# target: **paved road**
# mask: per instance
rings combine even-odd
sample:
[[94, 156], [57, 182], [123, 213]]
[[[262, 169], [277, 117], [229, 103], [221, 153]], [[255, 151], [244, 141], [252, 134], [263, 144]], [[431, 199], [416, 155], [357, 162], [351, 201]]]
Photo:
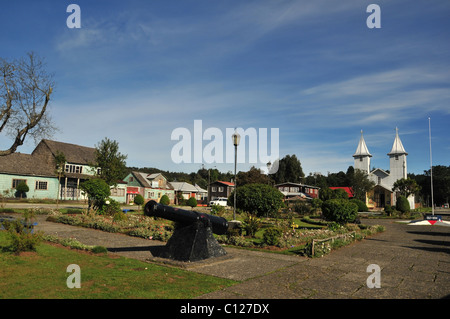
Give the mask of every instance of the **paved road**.
[[[277, 299], [300, 298], [321, 299], [326, 298], [341, 299], [356, 298], [373, 299], [450, 298], [450, 227], [436, 226], [412, 226], [389, 220], [370, 220], [362, 220], [368, 224], [383, 224], [386, 228], [385, 232], [335, 251], [321, 258], [307, 258], [227, 248], [227, 256], [202, 262], [188, 263], [180, 263], [168, 262], [195, 272], [242, 281], [238, 284], [200, 297], [200, 299], [234, 299], [238, 298], [253, 299]], [[150, 253], [165, 243], [94, 230], [47, 222], [40, 215], [37, 228], [47, 233], [76, 238], [81, 242], [90, 245], [101, 245], [106, 247], [112, 252], [128, 257], [153, 262], [164, 262]], [[380, 288], [368, 288], [366, 279], [374, 273], [367, 271], [367, 267], [373, 263], [380, 267]]]

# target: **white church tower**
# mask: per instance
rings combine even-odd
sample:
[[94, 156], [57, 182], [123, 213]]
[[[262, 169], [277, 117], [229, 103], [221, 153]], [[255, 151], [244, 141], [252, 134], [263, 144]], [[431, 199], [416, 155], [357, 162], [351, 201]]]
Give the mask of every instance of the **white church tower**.
[[361, 135], [357, 149], [353, 156], [354, 158], [354, 167], [355, 169], [359, 169], [367, 173], [368, 175], [370, 172], [370, 159], [372, 156], [369, 151], [365, 142], [363, 135], [363, 131], [361, 129]]
[[394, 142], [391, 151], [387, 154], [390, 158], [390, 175], [391, 183], [394, 184], [398, 180], [403, 178], [407, 179], [407, 165], [406, 156], [409, 154], [405, 150], [400, 139], [398, 132], [398, 128], [396, 128], [396, 134]]
[[[392, 206], [396, 204], [397, 197], [395, 192], [393, 192], [393, 186], [396, 181], [400, 179], [407, 178], [407, 162], [406, 158], [408, 154], [405, 150], [398, 134], [398, 128], [396, 128], [396, 133], [393, 145], [390, 152], [387, 154], [390, 159], [390, 168], [389, 172], [379, 168], [370, 171], [370, 163], [372, 155], [370, 153], [365, 142], [362, 130], [358, 146], [353, 156], [354, 158], [354, 168], [367, 172], [369, 180], [373, 181], [375, 184], [374, 188], [366, 194], [366, 204], [372, 208], [381, 208], [390, 205]], [[408, 199], [411, 208], [414, 208], [414, 195], [411, 195]]]

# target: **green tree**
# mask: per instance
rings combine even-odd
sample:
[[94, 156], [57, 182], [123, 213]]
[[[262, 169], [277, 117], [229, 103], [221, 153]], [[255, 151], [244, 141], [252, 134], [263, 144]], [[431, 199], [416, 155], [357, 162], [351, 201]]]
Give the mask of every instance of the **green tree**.
[[26, 194], [29, 190], [29, 189], [28, 185], [24, 182], [21, 182], [17, 184], [16, 189], [16, 197], [25, 198], [26, 198]]
[[348, 222], [352, 222], [356, 219], [358, 211], [358, 205], [348, 200], [340, 199], [331, 199], [324, 202], [322, 206], [322, 213], [327, 220], [334, 221], [341, 224], [344, 224]]
[[237, 183], [238, 187], [241, 186], [248, 184], [252, 184], [256, 183], [263, 184], [269, 184], [271, 180], [266, 174], [263, 174], [261, 170], [253, 166], [252, 166], [249, 171], [245, 172], [239, 172], [237, 175]]
[[354, 194], [354, 197], [364, 202], [365, 202], [366, 197], [366, 193], [372, 189], [375, 185], [375, 183], [374, 182], [369, 180], [367, 173], [361, 170], [357, 169], [355, 169], [353, 175], [353, 179], [351, 182], [351, 186], [353, 190]]
[[410, 211], [410, 207], [409, 202], [406, 197], [402, 196], [401, 195], [398, 199], [397, 197], [396, 208], [396, 209], [404, 214]]
[[295, 154], [293, 155], [287, 155], [279, 161], [278, 165], [278, 171], [275, 173], [269, 176], [274, 180], [275, 184], [287, 182], [291, 182], [298, 183], [302, 182], [305, 176], [300, 162]]
[[197, 206], [197, 201], [195, 197], [190, 197], [187, 202], [186, 204], [192, 208], [192, 209]]
[[101, 210], [105, 204], [106, 200], [110, 195], [110, 186], [103, 180], [99, 178], [92, 178], [94, 179], [87, 180], [80, 184], [80, 189], [85, 192], [88, 198], [88, 209]]
[[168, 205], [170, 204], [170, 200], [168, 196], [165, 193], [160, 199], [160, 203], [163, 205]]
[[[272, 186], [264, 184], [248, 184], [237, 188], [236, 199], [236, 207], [244, 211], [259, 217], [260, 216], [273, 217], [278, 213], [279, 209], [283, 207], [283, 194], [277, 189]], [[228, 206], [234, 206], [234, 190], [228, 199]]]
[[134, 199], [134, 203], [139, 206], [139, 210], [142, 204], [143, 205], [145, 201], [142, 195], [138, 194], [137, 194]]
[[411, 194], [416, 194], [420, 191], [420, 187], [415, 180], [411, 178], [410, 178], [405, 179], [403, 178], [396, 181], [393, 186], [393, 191], [396, 192], [400, 193], [400, 195], [405, 197], [408, 198]]
[[101, 169], [97, 175], [106, 182], [110, 186], [117, 185], [117, 181], [125, 177], [127, 173], [126, 160], [127, 156], [120, 153], [119, 150], [119, 146], [118, 142], [109, 139], [105, 137], [96, 147], [95, 158], [96, 156], [96, 161], [95, 166]]

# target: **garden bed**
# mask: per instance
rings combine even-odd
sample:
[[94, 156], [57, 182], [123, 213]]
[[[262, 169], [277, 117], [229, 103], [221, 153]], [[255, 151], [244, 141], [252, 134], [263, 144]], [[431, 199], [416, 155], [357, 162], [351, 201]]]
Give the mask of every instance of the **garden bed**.
[[[277, 218], [252, 219], [251, 222], [258, 223], [254, 233], [249, 235], [244, 228], [244, 232], [240, 234], [214, 235], [220, 244], [229, 246], [287, 254], [293, 254], [317, 257], [343, 245], [347, 245], [356, 240], [360, 240], [375, 233], [385, 230], [379, 226], [367, 226], [359, 224], [351, 224], [341, 225], [307, 217], [301, 218]], [[57, 210], [47, 210], [49, 221], [96, 229], [114, 233], [121, 233], [126, 235], [165, 242], [172, 236], [174, 228], [173, 222], [162, 219], [144, 216], [141, 212], [128, 214], [118, 213], [113, 216], [93, 214], [88, 214], [84, 212], [72, 212], [64, 214]], [[329, 244], [327, 239], [337, 237], [335, 236], [346, 237], [346, 240], [338, 240]], [[321, 242], [312, 248], [312, 243], [320, 240]], [[242, 218], [245, 226], [246, 218]], [[354, 235], [348, 237], [350, 233]]]

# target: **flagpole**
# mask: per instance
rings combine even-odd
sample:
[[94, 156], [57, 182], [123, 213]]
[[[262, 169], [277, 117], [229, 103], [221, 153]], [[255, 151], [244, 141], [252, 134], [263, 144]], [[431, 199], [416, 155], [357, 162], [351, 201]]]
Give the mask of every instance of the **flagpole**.
[[431, 185], [431, 198], [432, 214], [434, 217], [434, 206], [433, 187], [433, 182], [432, 163], [432, 155], [431, 136], [431, 121], [430, 117], [428, 118], [429, 122], [429, 135], [430, 153], [430, 167]]

